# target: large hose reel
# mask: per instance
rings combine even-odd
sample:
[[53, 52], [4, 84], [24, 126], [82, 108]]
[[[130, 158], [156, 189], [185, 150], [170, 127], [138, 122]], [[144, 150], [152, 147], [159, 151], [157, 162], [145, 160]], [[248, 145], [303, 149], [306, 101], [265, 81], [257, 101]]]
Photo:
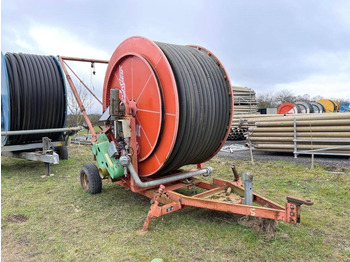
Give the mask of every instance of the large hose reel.
[[[50, 56], [32, 55], [20, 53], [6, 53], [2, 62], [2, 67], [6, 69], [6, 77], [1, 80], [7, 84], [2, 84], [2, 94], [1, 98], [2, 110], [2, 131], [10, 131], [61, 128], [64, 127], [66, 122], [67, 108], [67, 95], [63, 73], [60, 65], [56, 57]], [[57, 132], [53, 133], [17, 135], [6, 137], [2, 137], [2, 143], [8, 145], [16, 145], [42, 141], [42, 137], [48, 137], [53, 140], [57, 140], [63, 133]]]
[[136, 131], [138, 148], [132, 150], [138, 154], [138, 163], [139, 175], [144, 177], [153, 175], [166, 174], [179, 168], [184, 165], [201, 163], [208, 160], [218, 152], [224, 143], [229, 133], [233, 114], [233, 94], [227, 73], [220, 62], [211, 52], [204, 48], [196, 46], [185, 46], [154, 42], [142, 37], [130, 37], [120, 44], [112, 56], [107, 69], [103, 93], [103, 101], [104, 111], [109, 106], [110, 90], [114, 88], [119, 89], [120, 99], [126, 104], [132, 104], [136, 112]]

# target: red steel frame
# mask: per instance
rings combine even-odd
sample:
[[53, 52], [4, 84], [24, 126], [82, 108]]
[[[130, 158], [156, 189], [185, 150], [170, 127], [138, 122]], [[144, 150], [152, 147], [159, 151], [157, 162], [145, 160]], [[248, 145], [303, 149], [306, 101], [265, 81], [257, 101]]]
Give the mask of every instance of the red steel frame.
[[[233, 181], [230, 181], [214, 178], [212, 183], [200, 179], [194, 178], [187, 179], [149, 188], [142, 188], [138, 187], [132, 177], [128, 175], [117, 181], [110, 181], [143, 195], [151, 199], [151, 206], [143, 226], [142, 231], [147, 231], [152, 219], [168, 214], [189, 206], [232, 213], [248, 216], [265, 218], [275, 220], [296, 224], [300, 222], [301, 204], [312, 205], [313, 201], [299, 199], [291, 197], [287, 197], [287, 202], [284, 207], [253, 192], [253, 200], [256, 205], [245, 205], [241, 203], [244, 196], [244, 190], [240, 178], [235, 174]], [[70, 67], [65, 62], [65, 60], [77, 61], [95, 63], [107, 63], [110, 61], [102, 60], [67, 57], [60, 56], [59, 60], [64, 71], [69, 84], [84, 116], [84, 118], [92, 135], [92, 142], [96, 141], [98, 135], [105, 132], [109, 138], [114, 141], [114, 136], [110, 127], [105, 127], [100, 133], [96, 134], [73, 82], [66, 68], [66, 66], [76, 75]], [[208, 198], [220, 193], [226, 192], [229, 188], [234, 193], [241, 197], [235, 202], [228, 202], [211, 199]], [[130, 147], [136, 149], [136, 128], [135, 119], [130, 111], [126, 117], [130, 120], [131, 135], [130, 142]], [[187, 196], [174, 191], [183, 188], [191, 188], [198, 187], [207, 191], [191, 196]], [[138, 171], [138, 164], [137, 154], [133, 153], [131, 159], [136, 172]], [[203, 163], [197, 165], [197, 169], [189, 171], [194, 171], [203, 168]], [[93, 95], [98, 101], [98, 99], [84, 83], [84, 85]]]

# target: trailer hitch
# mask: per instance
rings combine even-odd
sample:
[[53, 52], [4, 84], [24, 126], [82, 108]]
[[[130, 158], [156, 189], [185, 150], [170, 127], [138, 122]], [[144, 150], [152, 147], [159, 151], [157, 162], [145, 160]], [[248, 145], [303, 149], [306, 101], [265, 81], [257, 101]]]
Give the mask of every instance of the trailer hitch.
[[310, 206], [314, 204], [315, 203], [311, 200], [306, 200], [288, 196], [287, 198], [286, 209], [286, 213], [287, 217], [286, 218], [286, 222], [288, 222], [294, 224], [300, 223], [300, 219], [301, 205], [305, 204], [306, 205]]
[[315, 203], [311, 200], [307, 200], [301, 199], [294, 197], [288, 196], [287, 198], [287, 202], [293, 204], [301, 206], [303, 204], [310, 206], [314, 204]]

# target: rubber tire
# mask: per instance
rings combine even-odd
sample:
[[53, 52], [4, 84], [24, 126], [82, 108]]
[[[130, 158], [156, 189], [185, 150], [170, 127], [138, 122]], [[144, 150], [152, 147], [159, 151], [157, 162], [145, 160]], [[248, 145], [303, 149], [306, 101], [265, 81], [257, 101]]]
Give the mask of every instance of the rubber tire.
[[68, 160], [69, 157], [68, 150], [67, 146], [61, 146], [56, 148], [57, 153], [59, 156], [60, 160]]
[[[99, 173], [98, 169], [96, 165], [91, 163], [88, 163], [81, 168], [80, 175], [80, 182], [83, 189], [85, 191], [91, 194], [96, 194], [101, 193], [102, 189], [102, 180]], [[84, 180], [87, 180], [87, 184], [85, 183], [86, 181]]]

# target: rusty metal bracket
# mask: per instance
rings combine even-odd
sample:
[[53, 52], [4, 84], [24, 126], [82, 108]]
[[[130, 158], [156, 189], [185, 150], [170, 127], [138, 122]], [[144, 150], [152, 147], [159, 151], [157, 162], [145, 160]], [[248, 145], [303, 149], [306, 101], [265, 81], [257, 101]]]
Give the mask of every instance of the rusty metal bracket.
[[159, 207], [159, 200], [163, 193], [165, 189], [165, 187], [164, 185], [160, 185], [158, 192], [151, 201], [151, 206], [147, 216], [144, 222], [144, 224], [142, 230], [140, 230], [144, 232], [147, 231], [150, 224], [152, 218], [157, 217], [159, 216], [161, 207]]
[[287, 198], [286, 209], [286, 222], [288, 222], [294, 224], [300, 223], [301, 219], [300, 220], [301, 206], [302, 205], [304, 204], [310, 206], [314, 204], [313, 201], [309, 200], [300, 199], [295, 197], [288, 196]]
[[314, 204], [315, 203], [311, 200], [306, 199], [308, 200], [306, 200], [297, 198], [296, 197], [288, 196], [287, 198], [287, 202], [290, 203], [294, 204], [299, 205], [299, 206], [304, 204], [310, 206]]

